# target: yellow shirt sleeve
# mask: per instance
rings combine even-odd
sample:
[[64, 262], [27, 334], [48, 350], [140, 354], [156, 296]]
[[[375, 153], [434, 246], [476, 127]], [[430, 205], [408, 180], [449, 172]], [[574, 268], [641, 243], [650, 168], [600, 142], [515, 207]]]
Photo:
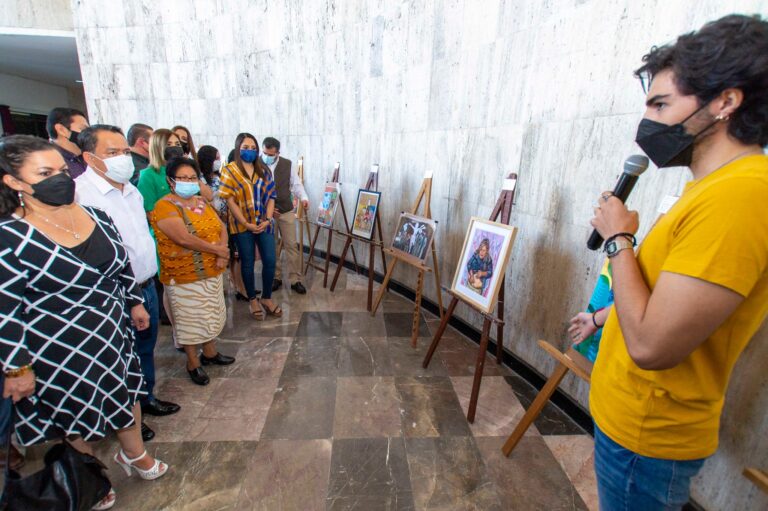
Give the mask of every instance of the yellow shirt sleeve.
[[747, 297], [768, 266], [768, 216], [760, 212], [764, 198], [768, 193], [768, 185], [745, 178], [734, 178], [725, 181], [718, 186], [708, 188], [702, 195], [696, 206], [683, 216], [675, 227], [669, 253], [662, 267], [662, 271], [690, 276], [728, 288], [743, 296]]

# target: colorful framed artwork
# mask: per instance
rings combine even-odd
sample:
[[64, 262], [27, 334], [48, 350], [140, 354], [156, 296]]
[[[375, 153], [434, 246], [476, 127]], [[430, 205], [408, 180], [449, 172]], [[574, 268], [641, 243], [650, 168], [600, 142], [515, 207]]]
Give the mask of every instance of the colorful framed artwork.
[[391, 247], [393, 250], [411, 258], [416, 259], [423, 263], [426, 259], [433, 241], [437, 223], [434, 220], [406, 213], [402, 213], [399, 219]]
[[377, 212], [381, 195], [379, 192], [360, 189], [358, 194], [352, 228], [352, 234], [370, 241], [373, 238]]
[[517, 232], [517, 228], [476, 217], [472, 217], [464, 242], [458, 266], [456, 270], [451, 289], [454, 293], [483, 312], [491, 313], [495, 308], [501, 283], [505, 274], [506, 267]]
[[317, 224], [327, 227], [332, 228], [334, 219], [340, 196], [340, 187], [339, 183], [326, 183], [322, 200], [318, 208], [318, 212], [316, 220]]

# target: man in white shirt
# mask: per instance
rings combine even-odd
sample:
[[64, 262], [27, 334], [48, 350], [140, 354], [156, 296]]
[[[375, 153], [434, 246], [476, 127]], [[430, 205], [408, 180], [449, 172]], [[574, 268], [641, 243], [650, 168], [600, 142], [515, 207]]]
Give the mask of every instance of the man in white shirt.
[[[291, 289], [300, 294], [305, 294], [306, 290], [301, 281], [302, 276], [296, 232], [296, 216], [294, 202], [294, 198], [301, 201], [305, 211], [309, 206], [309, 201], [305, 189], [292, 165], [291, 161], [280, 156], [280, 142], [272, 137], [268, 137], [263, 140], [261, 157], [264, 164], [268, 166], [274, 177], [277, 196], [274, 215], [276, 222], [277, 229], [283, 241], [283, 249], [286, 255], [291, 285]], [[273, 290], [276, 291], [282, 287], [282, 274], [280, 261], [277, 261]]]
[[[158, 267], [155, 243], [151, 237], [143, 206], [143, 199], [138, 189], [129, 182], [134, 170], [128, 143], [119, 127], [107, 125], [95, 125], [82, 131], [80, 136], [83, 144], [83, 155], [88, 168], [76, 180], [76, 200], [81, 204], [100, 208], [110, 215], [120, 234], [128, 254], [134, 275], [142, 290], [146, 308], [150, 316], [150, 327], [142, 331], [134, 330], [136, 352], [140, 360], [143, 375], [147, 385], [148, 395], [142, 403], [142, 413], [157, 416], [169, 415], [177, 412], [181, 408], [177, 404], [155, 399], [153, 392], [155, 383], [154, 352], [159, 326], [159, 302], [153, 278], [157, 273]], [[154, 432], [142, 422], [142, 435], [145, 441], [154, 437]]]

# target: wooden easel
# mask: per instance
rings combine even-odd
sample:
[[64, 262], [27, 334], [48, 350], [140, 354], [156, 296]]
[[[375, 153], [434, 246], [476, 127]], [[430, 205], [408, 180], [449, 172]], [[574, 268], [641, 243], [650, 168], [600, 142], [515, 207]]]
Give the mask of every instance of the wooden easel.
[[[496, 361], [498, 365], [502, 362], [503, 344], [505, 277], [501, 281], [496, 310], [496, 318], [491, 314], [482, 313], [484, 317], [484, 321], [478, 353], [476, 361], [476, 365], [467, 418], [470, 423], [474, 423], [479, 392], [489, 340], [491, 324], [496, 322], [497, 328]], [[493, 209], [489, 219], [509, 226], [511, 211], [514, 202], [514, 196], [517, 177], [517, 173], [510, 173], [507, 178], [506, 183]], [[429, 349], [423, 361], [422, 366], [427, 368], [451, 317], [460, 300], [465, 301], [459, 296], [448, 291], [453, 297], [444, 316], [435, 334]]]
[[[346, 241], [330, 288], [330, 292], [334, 292], [343, 264], [346, 259], [346, 255], [354, 239], [367, 243], [369, 247], [367, 309], [369, 312], [372, 308], [373, 287], [375, 267], [375, 247], [378, 245], [381, 251], [382, 265], [386, 267], [386, 259], [384, 250], [382, 230], [380, 216], [381, 203], [379, 202], [376, 213], [375, 222], [376, 225], [373, 237], [369, 240], [356, 236], [350, 232], [346, 234]], [[363, 189], [370, 191], [378, 191], [378, 165], [374, 165], [369, 174], [368, 179]], [[356, 211], [353, 211], [353, 216], [352, 220], [353, 224]], [[378, 242], [376, 239], [376, 234], [378, 234]]]
[[551, 344], [543, 340], [539, 340], [538, 345], [557, 361], [557, 366], [523, 416], [513, 432], [502, 447], [503, 454], [508, 457], [522, 438], [529, 427], [540, 414], [544, 407], [556, 390], [558, 386], [570, 369], [575, 375], [588, 383], [591, 381], [592, 363], [580, 353], [571, 347], [564, 353], [560, 351]]
[[[330, 263], [332, 242], [334, 231], [332, 227], [316, 224], [316, 229], [310, 245], [308, 260], [305, 267], [304, 274], [306, 274], [310, 266], [324, 274], [323, 284], [323, 288], [327, 287], [327, 283]], [[323, 266], [319, 266], [313, 262], [314, 249], [321, 229], [327, 229], [327, 243], [325, 261]], [[347, 221], [346, 212], [341, 192], [339, 192], [338, 200], [340, 205], [345, 226], [346, 233], [350, 234], [350, 227]], [[340, 165], [337, 161], [330, 183], [339, 183], [339, 175]], [[352, 254], [355, 267], [357, 272], [359, 272], [354, 246], [352, 248]]]
[[[412, 347], [416, 346], [419, 330], [421, 314], [421, 302], [423, 290], [425, 272], [434, 271], [435, 283], [440, 317], [444, 318], [439, 271], [436, 249], [436, 240], [433, 239], [431, 250], [433, 262], [433, 268], [428, 267], [414, 258], [407, 257], [397, 251], [385, 248], [384, 252], [389, 253], [393, 258], [387, 266], [387, 270], [383, 281], [371, 310], [371, 316], [375, 315], [396, 266], [399, 260], [419, 269], [413, 317], [411, 341]], [[431, 200], [432, 174], [428, 173], [425, 177], [410, 213], [418, 216], [423, 201], [424, 205], [421, 216], [431, 219], [431, 210], [430, 206]]]
[[[304, 248], [305, 232], [307, 241], [311, 240], [310, 236], [308, 223], [306, 217], [307, 213], [303, 205], [303, 201], [299, 200], [298, 203], [296, 215], [299, 231], [297, 241], [300, 260], [299, 269], [304, 268]], [[302, 155], [298, 161], [298, 169], [297, 171], [298, 177], [302, 185], [304, 185], [304, 159]], [[283, 239], [280, 235], [276, 249], [276, 257], [277, 261], [280, 261], [283, 245]]]

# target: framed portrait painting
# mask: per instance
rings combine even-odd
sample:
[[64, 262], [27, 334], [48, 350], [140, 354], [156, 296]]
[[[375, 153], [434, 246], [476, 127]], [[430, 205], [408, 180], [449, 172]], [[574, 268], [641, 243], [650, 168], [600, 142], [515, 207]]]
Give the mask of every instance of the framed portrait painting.
[[332, 228], [336, 210], [338, 206], [340, 190], [339, 183], [326, 183], [321, 203], [318, 208], [318, 212], [316, 220], [317, 224], [327, 227]]
[[352, 234], [359, 237], [369, 240], [373, 238], [375, 224], [381, 193], [379, 192], [360, 189], [358, 194], [352, 228]]
[[395, 251], [420, 261], [423, 263], [426, 259], [433, 241], [437, 224], [434, 220], [406, 213], [402, 213], [399, 219], [391, 247]]
[[518, 228], [476, 217], [472, 217], [464, 242], [458, 266], [455, 273], [451, 289], [453, 293], [460, 296], [466, 301], [472, 304], [479, 310], [486, 313], [491, 313], [495, 308], [501, 283], [505, 274], [506, 267]]

